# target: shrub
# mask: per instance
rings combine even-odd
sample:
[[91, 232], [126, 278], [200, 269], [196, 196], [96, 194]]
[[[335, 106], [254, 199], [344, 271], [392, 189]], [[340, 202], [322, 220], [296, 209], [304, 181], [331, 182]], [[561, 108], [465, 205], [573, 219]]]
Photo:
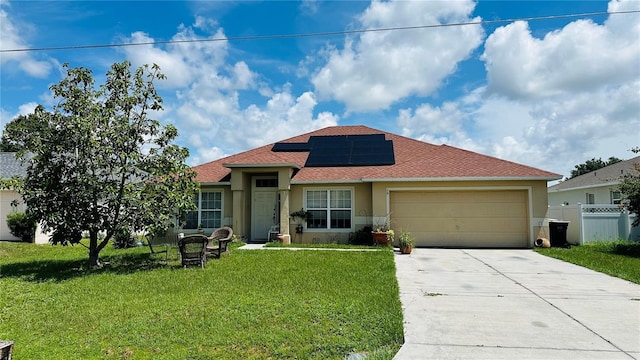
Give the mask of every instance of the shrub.
[[113, 236], [112, 242], [115, 249], [122, 249], [131, 248], [136, 246], [134, 237], [131, 236], [131, 232], [126, 228], [119, 228]]
[[349, 237], [349, 243], [353, 245], [369, 245], [367, 246], [373, 245], [372, 228], [371, 226], [366, 226], [359, 230], [358, 230]]
[[15, 212], [17, 213], [12, 213], [7, 216], [7, 224], [11, 233], [15, 236], [19, 238], [24, 242], [33, 242], [35, 237], [35, 233], [37, 225], [36, 221], [31, 217], [25, 213], [21, 212]]

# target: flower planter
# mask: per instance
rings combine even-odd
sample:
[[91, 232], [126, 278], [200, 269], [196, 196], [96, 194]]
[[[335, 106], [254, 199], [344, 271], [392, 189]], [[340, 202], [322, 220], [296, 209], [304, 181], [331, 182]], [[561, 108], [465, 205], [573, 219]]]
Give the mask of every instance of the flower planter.
[[412, 248], [414, 248], [410, 245], [406, 245], [404, 246], [400, 246], [400, 250], [401, 254], [410, 254], [412, 252]]
[[390, 242], [390, 238], [388, 233], [386, 232], [374, 232], [376, 231], [372, 232], [374, 243], [382, 245], [388, 245]]

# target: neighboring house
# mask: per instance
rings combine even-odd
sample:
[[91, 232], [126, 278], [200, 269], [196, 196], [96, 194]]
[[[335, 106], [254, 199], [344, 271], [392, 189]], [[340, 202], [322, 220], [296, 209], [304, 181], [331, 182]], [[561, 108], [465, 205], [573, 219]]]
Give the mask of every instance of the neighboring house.
[[[25, 206], [20, 195], [16, 192], [12, 190], [0, 188], [0, 240], [21, 240], [10, 233], [6, 220], [8, 215], [13, 212], [21, 212], [25, 211]], [[0, 152], [0, 179], [9, 179], [15, 176], [26, 177], [26, 167], [15, 157], [15, 153], [9, 152]]]
[[620, 178], [626, 174], [635, 173], [634, 164], [640, 163], [640, 156], [634, 158], [616, 163], [594, 171], [569, 179], [561, 182], [548, 188], [549, 205], [600, 204], [620, 204], [621, 199], [621, 195], [618, 189]]
[[[271, 229], [277, 228], [285, 242], [305, 243], [324, 242], [347, 242], [350, 234], [365, 227], [384, 224], [388, 220], [395, 231], [409, 231], [415, 238], [418, 246], [467, 247], [532, 247], [535, 239], [543, 234], [547, 211], [547, 182], [562, 178], [558, 174], [444, 145], [434, 145], [363, 126], [338, 126], [321, 129], [194, 167], [202, 189], [195, 199], [199, 210], [187, 213], [186, 231], [194, 230], [200, 223], [206, 232], [223, 225], [232, 226], [235, 233], [251, 241], [266, 241]], [[312, 217], [302, 223], [302, 233], [297, 233], [295, 220], [289, 215], [301, 209], [310, 213]]]

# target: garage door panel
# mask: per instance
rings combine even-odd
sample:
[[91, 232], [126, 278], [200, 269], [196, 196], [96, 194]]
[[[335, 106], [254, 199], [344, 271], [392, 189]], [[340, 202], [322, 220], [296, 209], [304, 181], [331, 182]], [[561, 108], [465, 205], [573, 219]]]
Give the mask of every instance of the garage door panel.
[[525, 190], [510, 191], [420, 191], [390, 192], [390, 199], [392, 227], [398, 231], [409, 231], [415, 239], [417, 246], [467, 247], [528, 247], [528, 219], [527, 194]]

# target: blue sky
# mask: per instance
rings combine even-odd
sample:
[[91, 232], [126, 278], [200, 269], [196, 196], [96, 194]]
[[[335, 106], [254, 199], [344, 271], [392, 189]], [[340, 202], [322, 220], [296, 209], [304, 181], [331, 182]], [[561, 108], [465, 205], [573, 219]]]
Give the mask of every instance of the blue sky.
[[[99, 84], [111, 63], [128, 59], [135, 65], [158, 63], [168, 80], [156, 83], [164, 100], [165, 111], [153, 115], [165, 123], [175, 124], [180, 132], [178, 143], [189, 148], [191, 166], [327, 126], [361, 124], [436, 144], [446, 144], [568, 175], [573, 166], [592, 158], [633, 157], [629, 149], [640, 145], [640, 13], [488, 24], [280, 39], [263, 39], [85, 49], [0, 53], [0, 128], [17, 115], [31, 113], [38, 103], [50, 107], [53, 102], [48, 87], [62, 78], [61, 64], [91, 68]], [[640, 10], [640, 1], [372, 1], [215, 1], [0, 1], [0, 49], [55, 47], [328, 32], [513, 19], [594, 12]]]

